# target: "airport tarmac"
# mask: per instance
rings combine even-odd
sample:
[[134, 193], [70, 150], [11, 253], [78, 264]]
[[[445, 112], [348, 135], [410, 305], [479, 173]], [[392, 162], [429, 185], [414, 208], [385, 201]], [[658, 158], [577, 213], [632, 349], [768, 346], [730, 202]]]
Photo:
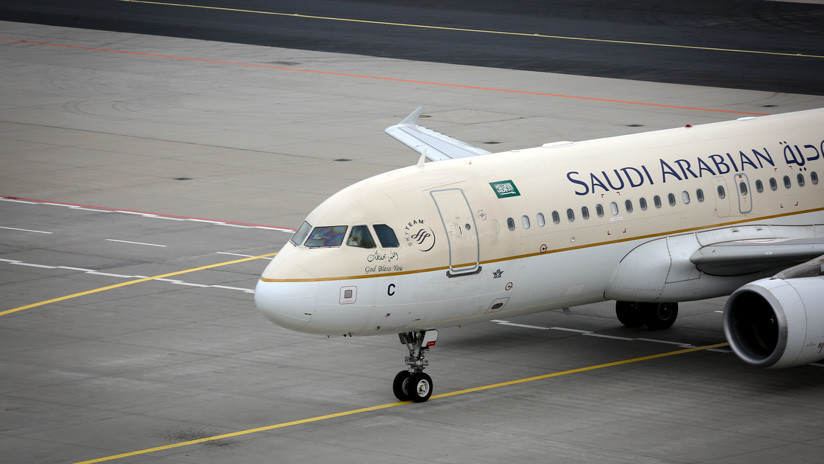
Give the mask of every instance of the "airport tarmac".
[[437, 346], [428, 355], [435, 393], [427, 404], [397, 403], [390, 385], [407, 352], [395, 337], [326, 338], [291, 332], [269, 323], [256, 311], [251, 293], [269, 254], [277, 252], [306, 214], [327, 196], [360, 179], [417, 162], [418, 155], [382, 133], [421, 104], [425, 106], [423, 125], [494, 152], [562, 140], [579, 140], [824, 106], [824, 97], [643, 82], [474, 67], [5, 22], [0, 24], [0, 354], [0, 462], [244, 463], [273, 462], [399, 463], [528, 462], [702, 463], [819, 462], [824, 446], [824, 370], [818, 365], [775, 371], [748, 368], [723, 346], [705, 349], [725, 342], [721, 326], [722, 299], [681, 304], [677, 325], [665, 332], [622, 328], [608, 303], [442, 330]]

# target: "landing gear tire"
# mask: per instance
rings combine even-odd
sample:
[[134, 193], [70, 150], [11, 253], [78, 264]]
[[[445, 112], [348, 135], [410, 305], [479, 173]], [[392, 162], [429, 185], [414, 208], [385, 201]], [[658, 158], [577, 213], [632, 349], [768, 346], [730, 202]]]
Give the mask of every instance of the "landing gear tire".
[[401, 401], [406, 401], [410, 400], [409, 388], [410, 378], [413, 375], [408, 371], [400, 371], [396, 376], [393, 382], [393, 391], [396, 397]]
[[616, 303], [616, 315], [619, 321], [625, 326], [629, 328], [635, 328], [644, 325], [641, 308], [641, 304], [636, 302], [618, 301]]
[[407, 386], [409, 397], [412, 401], [418, 403], [427, 401], [431, 395], [433, 385], [431, 377], [425, 373], [421, 372], [410, 375]]
[[435, 329], [425, 331], [400, 333], [399, 338], [401, 343], [407, 346], [410, 355], [404, 359], [408, 369], [398, 373], [393, 382], [393, 393], [401, 401], [412, 401], [418, 403], [427, 401], [432, 394], [433, 384], [431, 377], [422, 371], [430, 363], [425, 359], [425, 354], [436, 342], [438, 333]]
[[678, 303], [644, 303], [640, 305], [644, 325], [653, 330], [658, 330], [670, 328], [674, 323], [678, 314]]

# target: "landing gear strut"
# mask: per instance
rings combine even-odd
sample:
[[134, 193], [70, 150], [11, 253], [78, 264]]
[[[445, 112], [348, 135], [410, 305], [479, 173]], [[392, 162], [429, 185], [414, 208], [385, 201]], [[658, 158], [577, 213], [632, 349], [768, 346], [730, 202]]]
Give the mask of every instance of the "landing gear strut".
[[436, 343], [438, 333], [435, 329], [427, 331], [400, 333], [399, 336], [401, 343], [406, 345], [410, 353], [404, 360], [409, 369], [399, 372], [396, 376], [393, 383], [393, 392], [400, 401], [426, 402], [432, 394], [433, 385], [431, 377], [422, 371], [429, 363], [424, 357], [427, 350]]
[[638, 302], [616, 301], [616, 314], [620, 322], [627, 327], [638, 327], [645, 325], [652, 330], [666, 329], [672, 326], [676, 319], [678, 314], [678, 303], [642, 303]]

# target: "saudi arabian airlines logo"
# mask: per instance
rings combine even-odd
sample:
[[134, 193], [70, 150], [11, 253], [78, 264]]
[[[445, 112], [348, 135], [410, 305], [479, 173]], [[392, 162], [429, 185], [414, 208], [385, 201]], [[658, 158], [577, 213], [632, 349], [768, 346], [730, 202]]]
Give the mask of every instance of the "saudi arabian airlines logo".
[[415, 246], [419, 251], [426, 252], [430, 251], [434, 247], [436, 240], [434, 232], [431, 228], [426, 225], [422, 219], [417, 219], [409, 222], [405, 227], [405, 239], [409, 247]]
[[498, 198], [506, 198], [510, 197], [521, 196], [517, 188], [512, 180], [505, 180], [503, 181], [491, 182], [490, 184], [496, 194]]

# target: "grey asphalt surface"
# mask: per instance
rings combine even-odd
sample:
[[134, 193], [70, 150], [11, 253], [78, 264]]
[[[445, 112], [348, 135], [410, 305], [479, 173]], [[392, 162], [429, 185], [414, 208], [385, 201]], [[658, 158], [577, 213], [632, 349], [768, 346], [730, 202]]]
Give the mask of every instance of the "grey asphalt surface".
[[[0, 22], [0, 269], [0, 448], [3, 462], [151, 462], [155, 463], [266, 462], [634, 462], [699, 463], [819, 462], [824, 440], [823, 368], [813, 365], [779, 372], [748, 368], [725, 348], [676, 354], [682, 349], [723, 343], [720, 299], [683, 304], [675, 327], [659, 332], [621, 328], [609, 303], [444, 330], [428, 358], [437, 396], [424, 404], [398, 404], [390, 384], [406, 353], [395, 337], [325, 338], [291, 332], [271, 324], [255, 311], [251, 293], [266, 259], [222, 264], [275, 251], [290, 237], [288, 231], [326, 196], [362, 178], [417, 162], [417, 155], [381, 133], [423, 103], [425, 125], [484, 148], [502, 150], [737, 118], [748, 113], [784, 112], [824, 106], [822, 96], [577, 76], [8, 22]], [[119, 285], [165, 274], [162, 279]]]

